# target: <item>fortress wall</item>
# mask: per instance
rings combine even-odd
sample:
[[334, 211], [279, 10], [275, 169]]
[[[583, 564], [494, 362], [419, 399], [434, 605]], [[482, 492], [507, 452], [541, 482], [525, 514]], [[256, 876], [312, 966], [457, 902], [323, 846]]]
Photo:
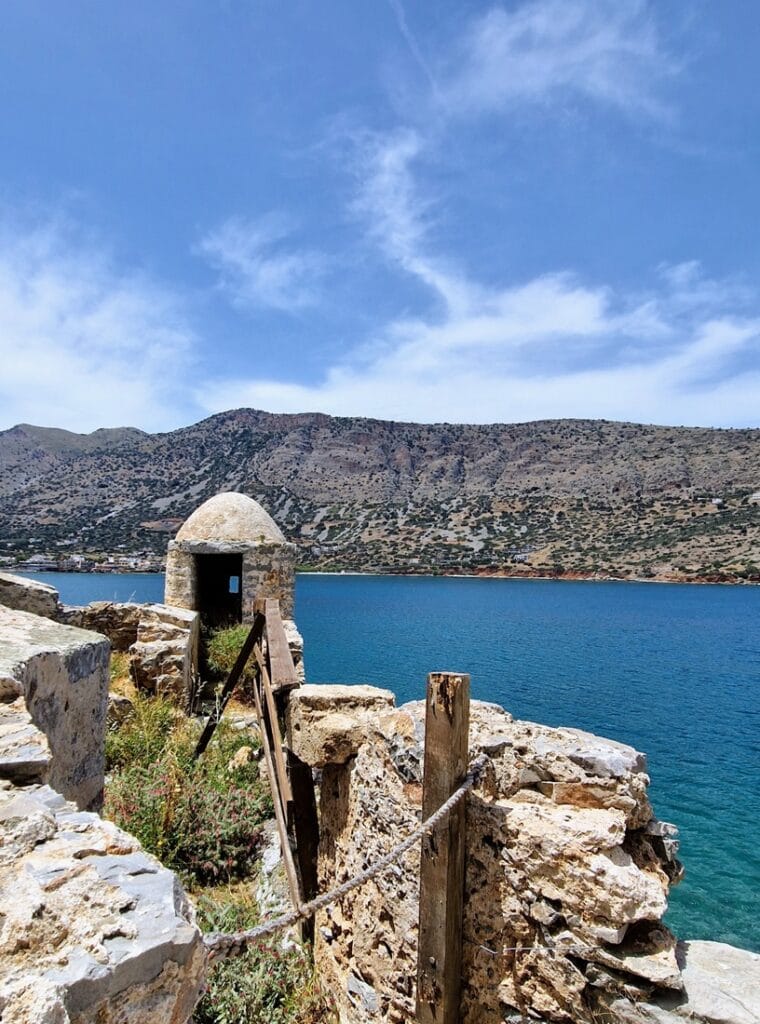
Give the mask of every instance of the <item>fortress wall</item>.
[[73, 800], [82, 809], [98, 808], [102, 800], [104, 765], [104, 739], [108, 692], [110, 646], [108, 640], [99, 634], [63, 625], [51, 620], [0, 605], [0, 677], [16, 680], [32, 722], [45, 736], [50, 747], [51, 759], [48, 779], [51, 785], [68, 800]]

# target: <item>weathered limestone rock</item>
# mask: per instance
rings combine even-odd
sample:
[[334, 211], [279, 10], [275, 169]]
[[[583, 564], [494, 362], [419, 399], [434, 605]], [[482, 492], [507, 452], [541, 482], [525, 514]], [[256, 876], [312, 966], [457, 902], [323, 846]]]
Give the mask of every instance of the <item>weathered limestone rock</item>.
[[304, 653], [304, 643], [303, 638], [294, 620], [285, 618], [283, 620], [283, 627], [298, 679], [302, 684], [305, 680]]
[[321, 685], [307, 684], [296, 690], [296, 699], [289, 701], [287, 717], [288, 745], [296, 756], [312, 767], [323, 767], [328, 764], [343, 764], [356, 753], [367, 737], [369, 727], [374, 717], [394, 707], [394, 697], [391, 691], [369, 686]]
[[134, 709], [134, 705], [133, 701], [126, 697], [109, 691], [107, 714], [107, 726], [110, 730], [118, 728], [128, 720], [132, 714]]
[[107, 636], [114, 651], [125, 652], [137, 639], [138, 627], [145, 605], [131, 602], [113, 602], [101, 601], [91, 603], [85, 606], [65, 606], [59, 617], [62, 622], [82, 628], [95, 631]]
[[[582, 733], [515, 721], [498, 706], [473, 702], [471, 710], [470, 745], [472, 757], [482, 750], [489, 757], [484, 778], [468, 800], [462, 1022], [488, 1024], [528, 1018], [576, 1024], [592, 1020], [591, 1004], [599, 1004], [600, 993], [645, 997], [656, 991], [677, 993], [683, 985], [672, 936], [661, 923], [672, 878], [677, 876], [673, 830], [652, 825], [644, 756], [631, 748]], [[320, 799], [320, 890], [345, 881], [389, 850], [418, 824], [420, 814], [425, 705], [417, 702], [395, 709], [388, 693], [367, 688], [306, 686], [290, 695], [289, 739], [299, 757], [323, 771]], [[335, 996], [345, 1024], [407, 1020], [414, 1012], [420, 847], [416, 844], [393, 868], [317, 916], [317, 967]]]
[[15, 681], [34, 725], [47, 737], [51, 758], [48, 780], [53, 787], [83, 808], [97, 807], [102, 799], [104, 764], [104, 735], [109, 679], [109, 644], [105, 637], [54, 622], [45, 618], [0, 606], [0, 676], [5, 691]]
[[15, 701], [8, 703], [0, 703], [0, 779], [10, 780], [13, 784], [22, 785], [31, 782], [47, 782], [51, 759], [50, 749], [46, 738], [34, 725], [22, 697], [18, 697]]
[[721, 1024], [755, 1024], [760, 1020], [760, 954], [738, 949], [726, 944], [703, 941], [681, 943], [683, 963], [682, 971], [687, 1002], [679, 1008], [679, 1015]]
[[94, 814], [81, 812], [48, 787], [31, 786], [0, 794], [0, 1014], [4, 1024], [125, 1024], [138, 1021], [153, 1024], [183, 1024], [190, 1016], [205, 974], [205, 955], [191, 909], [173, 874], [141, 850], [136, 840]]
[[696, 1024], [756, 1024], [760, 1019], [760, 955], [724, 944], [704, 941], [679, 942], [677, 951], [683, 984], [683, 992], [678, 994], [657, 993], [647, 1002], [642, 1003], [623, 997], [607, 1001], [602, 1010], [621, 1024], [682, 1024], [686, 1021]]
[[198, 661], [199, 619], [198, 614], [185, 608], [159, 604], [148, 604], [108, 602], [94, 602], [86, 606], [78, 607], [66, 606], [58, 617], [69, 624], [103, 633], [110, 639], [113, 650], [131, 653], [131, 671], [136, 684], [140, 689], [169, 696], [185, 708], [189, 703]]
[[189, 706], [197, 663], [199, 628], [199, 617], [196, 612], [166, 605], [153, 604], [141, 606], [141, 610], [136, 640], [129, 649], [131, 657], [131, 670], [136, 686], [140, 689], [170, 697], [183, 707]]
[[13, 609], [49, 618], [56, 618], [60, 610], [60, 605], [58, 591], [53, 587], [31, 579], [4, 573], [0, 573], [0, 604]]
[[109, 645], [105, 637], [0, 606], [0, 1018], [6, 1024], [183, 1024], [192, 1012], [205, 973], [206, 957], [191, 909], [174, 875], [142, 851], [136, 840], [93, 813], [83, 811], [44, 784], [48, 778], [84, 805], [97, 804], [102, 788]]

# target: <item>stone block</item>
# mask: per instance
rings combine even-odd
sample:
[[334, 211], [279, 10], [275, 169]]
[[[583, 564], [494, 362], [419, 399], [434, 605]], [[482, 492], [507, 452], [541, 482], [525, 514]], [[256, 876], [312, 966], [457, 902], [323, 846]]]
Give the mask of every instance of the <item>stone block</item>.
[[160, 694], [174, 700], [180, 708], [189, 707], [197, 663], [199, 628], [199, 615], [188, 609], [159, 604], [142, 605], [136, 640], [129, 649], [132, 675], [137, 687], [147, 692]]
[[369, 727], [377, 716], [393, 707], [395, 696], [389, 691], [369, 686], [319, 685], [307, 684], [293, 691], [289, 699], [286, 724], [289, 746], [298, 758], [313, 767], [323, 767], [329, 764], [343, 764], [356, 753], [366, 738]]
[[47, 787], [30, 787], [10, 795], [0, 792], [0, 831], [14, 855], [0, 862], [0, 910], [5, 924], [0, 937], [0, 1013], [7, 1024], [46, 1022], [53, 1024], [181, 1024], [189, 1019], [205, 976], [206, 957], [192, 911], [173, 874], [141, 849], [135, 839], [93, 814], [79, 812]]
[[10, 703], [0, 703], [0, 778], [9, 780], [16, 784], [26, 784], [33, 781], [46, 782], [51, 762], [51, 754], [47, 739], [34, 725], [22, 697]]
[[13, 609], [41, 616], [56, 619], [60, 610], [59, 593], [51, 586], [28, 578], [0, 572], [0, 604]]
[[98, 634], [63, 625], [45, 618], [0, 606], [0, 678], [17, 680], [32, 722], [46, 736], [50, 751], [49, 782], [68, 799], [74, 800], [84, 809], [98, 806], [102, 798], [104, 767], [104, 742], [109, 676], [109, 642]]

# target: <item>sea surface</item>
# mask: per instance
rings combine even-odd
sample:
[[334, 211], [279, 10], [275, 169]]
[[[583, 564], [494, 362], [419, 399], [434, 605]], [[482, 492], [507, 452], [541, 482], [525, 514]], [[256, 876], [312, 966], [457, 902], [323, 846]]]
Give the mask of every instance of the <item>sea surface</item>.
[[[680, 937], [717, 940], [760, 951], [760, 587], [633, 583], [303, 574], [296, 581], [296, 619], [304, 636], [307, 677], [312, 682], [369, 683], [393, 689], [399, 702], [424, 697], [427, 672], [438, 670], [470, 672], [473, 697], [500, 703], [518, 718], [588, 730], [632, 745], [647, 753], [651, 780], [650, 795], [658, 817], [678, 825], [687, 877], [673, 892], [667, 921]], [[109, 599], [151, 601], [162, 599], [163, 576], [39, 574], [36, 578], [54, 584], [67, 604]]]

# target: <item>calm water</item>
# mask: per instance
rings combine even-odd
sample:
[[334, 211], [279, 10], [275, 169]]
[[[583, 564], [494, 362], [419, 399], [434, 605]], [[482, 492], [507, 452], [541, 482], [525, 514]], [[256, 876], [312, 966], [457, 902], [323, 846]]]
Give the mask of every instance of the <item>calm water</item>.
[[[633, 745], [649, 754], [650, 794], [658, 816], [679, 825], [687, 876], [673, 894], [667, 921], [682, 937], [716, 939], [760, 951], [760, 588], [741, 587], [535, 581], [303, 575], [297, 581], [297, 620], [305, 639], [307, 675], [312, 682], [368, 682], [393, 689], [400, 701], [424, 697], [426, 674], [434, 669], [470, 672], [473, 696], [502, 704], [517, 717], [589, 730]], [[161, 600], [164, 577], [152, 575], [92, 576], [47, 573], [38, 577], [54, 584], [68, 604], [100, 599]]]

